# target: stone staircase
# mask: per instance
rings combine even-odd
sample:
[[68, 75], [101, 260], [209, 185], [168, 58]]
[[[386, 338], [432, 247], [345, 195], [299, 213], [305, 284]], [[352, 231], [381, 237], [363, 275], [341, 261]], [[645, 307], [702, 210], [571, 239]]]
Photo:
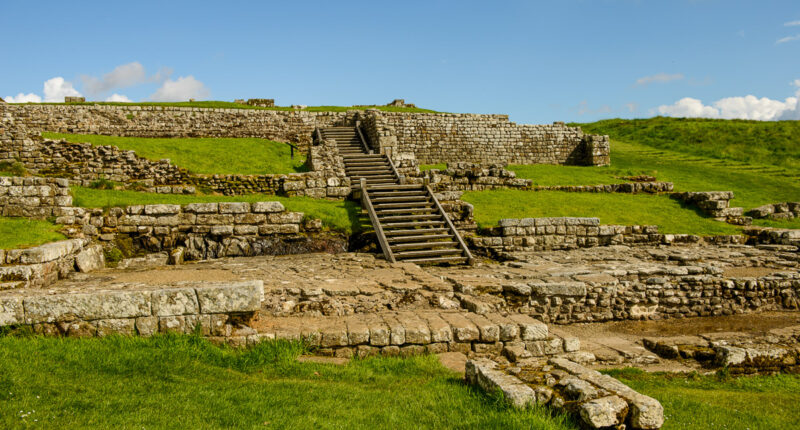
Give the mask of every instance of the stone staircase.
[[363, 135], [358, 127], [331, 127], [319, 129], [322, 139], [335, 140], [339, 153], [343, 159], [346, 173], [351, 180], [354, 189], [361, 197], [362, 206], [368, 215], [386, 259], [391, 262], [402, 261], [424, 264], [460, 264], [472, 262], [472, 256], [465, 243], [427, 184], [404, 184], [389, 156], [382, 154], [374, 154], [367, 145]]

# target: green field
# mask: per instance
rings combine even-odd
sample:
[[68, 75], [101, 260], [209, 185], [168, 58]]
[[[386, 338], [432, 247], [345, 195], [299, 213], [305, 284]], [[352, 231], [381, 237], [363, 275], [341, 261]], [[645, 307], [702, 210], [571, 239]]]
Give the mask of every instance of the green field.
[[70, 142], [88, 142], [94, 145], [112, 145], [125, 150], [133, 150], [140, 156], [151, 160], [170, 159], [173, 164], [198, 174], [238, 174], [247, 175], [270, 174], [285, 174], [306, 171], [304, 154], [295, 151], [294, 159], [290, 158], [291, 147], [283, 143], [257, 138], [148, 138], [67, 134], [44, 132], [43, 137], [54, 140], [65, 139]]
[[280, 341], [266, 342], [242, 351], [216, 347], [203, 339], [187, 336], [168, 335], [151, 338], [114, 337], [85, 339], [0, 336], [0, 428], [124, 428], [128, 429], [155, 428], [298, 428], [364, 429], [449, 428], [576, 429], [565, 416], [551, 416], [547, 410], [515, 410], [504, 403], [464, 384], [460, 377], [440, 365], [434, 356], [356, 360], [345, 366], [296, 362], [295, 358], [304, 350], [299, 344]]
[[[97, 102], [91, 101], [80, 103], [37, 103], [37, 104], [60, 105], [83, 105], [88, 106], [99, 105], [122, 106], [174, 107], [198, 108], [219, 109], [245, 109], [268, 110], [293, 111], [298, 110], [312, 112], [344, 112], [350, 110], [358, 110], [375, 109], [387, 112], [432, 113], [439, 113], [439, 112], [427, 109], [387, 106], [372, 105], [354, 106], [309, 106], [303, 109], [295, 109], [287, 106], [265, 107], [251, 106], [232, 102], [218, 101], [171, 102], [135, 102], [131, 103], [117, 102]], [[23, 103], [10, 103], [16, 105], [25, 104]]]
[[330, 229], [348, 234], [358, 230], [360, 207], [356, 202], [319, 199], [314, 199], [306, 197], [284, 197], [261, 194], [256, 194], [233, 196], [211, 195], [184, 195], [149, 193], [125, 190], [105, 190], [81, 187], [72, 187], [71, 192], [74, 206], [90, 208], [100, 208], [121, 207], [133, 205], [160, 204], [184, 204], [206, 202], [242, 202], [279, 201], [290, 211], [302, 212], [309, 218], [321, 219], [324, 225]]
[[40, 245], [46, 243], [65, 239], [65, 236], [59, 233], [60, 226], [44, 221], [22, 218], [0, 217], [0, 249], [9, 249], [22, 248]]
[[496, 226], [499, 220], [505, 218], [550, 217], [598, 217], [602, 224], [635, 225], [658, 225], [661, 234], [682, 233], [705, 235], [736, 234], [740, 233], [740, 228], [704, 216], [693, 208], [684, 206], [681, 202], [664, 195], [609, 193], [576, 193], [553, 191], [492, 190], [466, 193], [461, 198], [475, 206], [474, 217], [479, 226], [484, 228]]
[[[800, 156], [800, 144], [792, 146], [790, 133], [800, 129], [796, 124], [752, 121], [684, 120], [655, 118], [635, 121], [611, 120], [581, 125], [586, 132], [611, 134], [611, 167], [593, 167], [541, 165], [512, 165], [507, 167], [520, 177], [532, 180], [533, 185], [592, 185], [627, 182], [621, 177], [643, 174], [654, 176], [660, 181], [674, 182], [675, 191], [733, 191], [735, 196], [730, 205], [750, 209], [764, 204], [788, 201], [800, 201], [800, 171], [791, 168]], [[698, 211], [662, 196], [510, 191], [466, 192], [464, 199], [475, 205], [475, 218], [481, 226], [493, 226], [501, 218], [560, 216], [598, 216], [606, 224], [658, 224], [662, 233], [727, 234], [738, 232], [738, 228], [708, 218]], [[726, 158], [706, 156], [706, 152], [723, 151], [722, 144], [736, 155], [732, 148], [744, 150], [733, 144], [739, 139], [756, 148], [760, 138], [773, 139], [777, 142], [760, 145], [775, 157], [742, 155], [736, 159], [731, 155]], [[754, 224], [782, 228], [799, 228], [800, 220], [784, 221], [755, 220]], [[712, 146], [710, 150], [697, 148], [702, 143]], [[443, 165], [423, 166], [442, 169]], [[761, 164], [772, 161], [775, 165]], [[762, 153], [753, 149], [752, 154]]]
[[695, 374], [649, 374], [637, 369], [624, 369], [607, 372], [639, 392], [653, 397], [661, 402], [665, 412], [664, 430], [677, 429], [773, 429], [777, 430], [797, 428], [798, 418], [797, 405], [800, 400], [800, 375], [751, 376], [731, 378], [719, 376], [702, 376]]
[[800, 169], [800, 145], [797, 140], [800, 135], [800, 121], [771, 121], [727, 120], [655, 117], [655, 118], [630, 120], [612, 119], [586, 124], [569, 124], [581, 126], [585, 132], [609, 135], [613, 141], [635, 142], [652, 148], [678, 151], [682, 153], [718, 159], [731, 160], [756, 165], [770, 165], [793, 169]]

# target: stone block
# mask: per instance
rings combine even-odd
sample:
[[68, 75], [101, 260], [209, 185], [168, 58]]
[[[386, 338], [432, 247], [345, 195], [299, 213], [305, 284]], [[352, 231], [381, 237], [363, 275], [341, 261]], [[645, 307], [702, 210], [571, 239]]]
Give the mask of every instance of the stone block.
[[218, 213], [219, 209], [218, 203], [192, 203], [185, 206], [184, 209], [185, 212], [190, 212], [200, 214]]
[[22, 297], [15, 297], [4, 297], [0, 298], [0, 327], [4, 326], [22, 324], [24, 320], [23, 304]]
[[84, 249], [75, 256], [75, 265], [79, 272], [88, 272], [100, 269], [105, 267], [104, 253], [101, 245], [92, 245]]
[[628, 411], [628, 405], [623, 399], [617, 396], [606, 396], [580, 404], [579, 409], [579, 413], [582, 420], [591, 428], [610, 428], [621, 424], [624, 420]]
[[101, 337], [114, 334], [119, 335], [131, 335], [135, 333], [135, 319], [131, 318], [124, 319], [105, 319], [96, 321], [97, 332], [97, 336]]
[[158, 317], [147, 316], [149, 317], [140, 317], [135, 319], [135, 328], [137, 333], [141, 336], [149, 337], [153, 335], [158, 332]]
[[167, 316], [196, 314], [200, 313], [197, 295], [194, 288], [179, 288], [175, 289], [163, 289], [152, 292], [152, 314], [156, 316]]
[[263, 296], [263, 282], [259, 280], [247, 281], [227, 283], [221, 283], [215, 286], [210, 286], [198, 287], [196, 290], [201, 312], [206, 314], [223, 313], [254, 312], [259, 310]]
[[31, 324], [43, 322], [53, 322], [77, 320], [86, 320], [132, 318], [151, 315], [151, 300], [149, 292], [139, 291], [102, 291], [90, 293], [45, 295], [28, 297], [23, 300], [26, 323]]
[[180, 213], [181, 209], [181, 205], [167, 204], [159, 204], [155, 205], [144, 205], [144, 213], [147, 215], [167, 215], [176, 214]]
[[219, 212], [223, 214], [240, 214], [250, 212], [250, 204], [246, 202], [220, 202], [219, 205]]
[[282, 203], [275, 201], [267, 201], [265, 202], [256, 202], [252, 203], [252, 212], [257, 213], [271, 213], [282, 212], [286, 210]]
[[526, 315], [520, 314], [511, 314], [508, 318], [518, 324], [520, 328], [521, 339], [525, 341], [545, 340], [548, 336], [548, 330], [547, 325]]

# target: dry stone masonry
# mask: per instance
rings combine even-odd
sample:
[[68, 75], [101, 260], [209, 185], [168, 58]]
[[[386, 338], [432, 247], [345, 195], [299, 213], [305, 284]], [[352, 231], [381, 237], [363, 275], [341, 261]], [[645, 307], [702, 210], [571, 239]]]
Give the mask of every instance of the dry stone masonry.
[[74, 239], [56, 242], [30, 248], [20, 249], [0, 250], [0, 291], [24, 288], [40, 288], [45, 287], [60, 279], [64, 279], [76, 271], [87, 272], [102, 268], [105, 264], [102, 250], [99, 245], [93, 245], [88, 239]]
[[775, 220], [787, 220], [795, 218], [800, 218], [800, 202], [782, 202], [760, 206], [749, 211], [747, 215], [753, 218], [761, 219], [765, 218]]
[[718, 220], [738, 225], [750, 225], [752, 218], [743, 216], [745, 210], [740, 207], [730, 207], [729, 201], [735, 197], [733, 191], [714, 191], [712, 192], [690, 192], [676, 193], [672, 194], [673, 198], [695, 205], [708, 215], [713, 217]]
[[0, 215], [4, 216], [23, 217], [43, 219], [53, 216], [58, 216], [67, 208], [72, 207], [72, 198], [69, 191], [69, 181], [65, 179], [53, 178], [11, 177], [0, 177]]

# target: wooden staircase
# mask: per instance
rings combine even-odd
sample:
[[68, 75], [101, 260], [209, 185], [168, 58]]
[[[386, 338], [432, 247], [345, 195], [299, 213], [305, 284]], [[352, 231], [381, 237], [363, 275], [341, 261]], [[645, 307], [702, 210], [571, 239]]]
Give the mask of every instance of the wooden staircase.
[[404, 184], [391, 159], [385, 155], [372, 153], [358, 127], [332, 127], [319, 129], [321, 138], [335, 140], [339, 152], [343, 159], [346, 173], [350, 178], [354, 188], [361, 196], [362, 206], [368, 215], [386, 259], [391, 262], [402, 261], [424, 264], [436, 264], [443, 263], [456, 264], [471, 263], [473, 258], [465, 243], [427, 184]]

